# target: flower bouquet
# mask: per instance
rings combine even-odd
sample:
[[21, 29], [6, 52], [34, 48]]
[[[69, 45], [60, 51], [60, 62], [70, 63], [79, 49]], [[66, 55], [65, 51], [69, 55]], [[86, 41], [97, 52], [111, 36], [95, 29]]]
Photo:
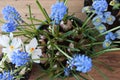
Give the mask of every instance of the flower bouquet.
[[[84, 7], [82, 11], [87, 12], [88, 16], [87, 16], [85, 21], [83, 21], [78, 18], [73, 15], [75, 14], [69, 15], [69, 11], [67, 5], [68, 0], [59, 1], [59, 0], [51, 7], [51, 15], [47, 14], [47, 12], [42, 6], [38, 0], [36, 0], [36, 5], [37, 3], [38, 7], [43, 14], [46, 20], [41, 20], [33, 17], [31, 7], [32, 6], [28, 5], [29, 12], [29, 16], [28, 18], [29, 22], [26, 22], [13, 6], [9, 6], [9, 5], [3, 8], [2, 13], [5, 20], [6, 21], [0, 21], [4, 24], [1, 26], [2, 34], [0, 37], [0, 44], [2, 47], [2, 52], [0, 64], [0, 80], [28, 80], [29, 76], [28, 72], [29, 73], [30, 73], [34, 63], [38, 64], [40, 66], [41, 72], [40, 74], [46, 74], [49, 78], [51, 80], [61, 78], [62, 80], [68, 78], [73, 77], [77, 80], [94, 80], [94, 79], [88, 72], [92, 70], [92, 67], [96, 69], [100, 72], [98, 69], [100, 69], [93, 63], [100, 63], [94, 59], [100, 56], [100, 55], [105, 53], [107, 52], [116, 51], [120, 50], [119, 46], [120, 42], [119, 40], [120, 38], [120, 26], [114, 26], [114, 28], [109, 29], [105, 26], [108, 25], [112, 25], [116, 19], [117, 18], [113, 15], [112, 15], [110, 11], [107, 11], [108, 5], [106, 0], [94, 0], [94, 1], [91, 7]], [[97, 6], [103, 1], [106, 6]], [[100, 73], [101, 74], [105, 80], [108, 80], [108, 77]], [[39, 75], [41, 76], [37, 78], [37, 80], [41, 80], [43, 76]], [[84, 77], [87, 76], [89, 77]]]

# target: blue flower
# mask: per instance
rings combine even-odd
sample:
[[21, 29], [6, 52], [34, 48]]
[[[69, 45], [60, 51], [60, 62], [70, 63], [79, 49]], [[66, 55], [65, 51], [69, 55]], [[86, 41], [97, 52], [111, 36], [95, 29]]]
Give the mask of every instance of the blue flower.
[[2, 74], [1, 72], [0, 74], [0, 80], [1, 80], [3, 75]]
[[10, 22], [3, 24], [3, 26], [1, 28], [2, 31], [7, 32], [11, 32], [15, 31], [17, 26], [19, 26], [14, 22]]
[[11, 57], [12, 60], [10, 61], [17, 66], [22, 66], [29, 62], [30, 58], [29, 54], [25, 52], [22, 52], [19, 50], [15, 51], [14, 51], [12, 56]]
[[69, 68], [65, 68], [64, 70], [64, 74], [65, 76], [69, 76], [70, 74], [70, 69]]
[[115, 32], [116, 38], [120, 39], [120, 30], [118, 30]]
[[115, 20], [115, 17], [111, 15], [111, 12], [105, 12], [104, 15], [105, 19], [107, 24], [112, 25]]
[[75, 54], [72, 59], [71, 59], [68, 61], [66, 62], [70, 65], [67, 67], [71, 69], [72, 70], [75, 66], [76, 70], [77, 71], [81, 71], [79, 72], [85, 73], [91, 70], [92, 66], [92, 62], [91, 58], [88, 57], [88, 56], [77, 54]]
[[108, 7], [108, 4], [106, 0], [95, 0], [92, 5], [92, 7], [96, 10], [94, 11], [98, 14], [102, 14], [105, 10], [106, 11]]
[[108, 48], [111, 44], [112, 43], [111, 40], [106, 39], [103, 43], [103, 48]]
[[58, 24], [59, 24], [62, 19], [63, 19], [65, 14], [67, 14], [67, 8], [64, 4], [64, 2], [57, 2], [56, 4], [52, 5], [51, 14], [50, 16], [52, 20], [55, 20], [55, 23]]
[[115, 40], [116, 39], [116, 35], [114, 33], [110, 32], [105, 36], [106, 41], [107, 40]]
[[3, 73], [0, 73], [0, 80], [14, 80], [13, 74], [12, 76], [11, 73], [8, 71], [4, 71]]
[[105, 25], [101, 24], [94, 27], [101, 33], [105, 32], [106, 30], [106, 29]]
[[96, 27], [96, 25], [100, 25], [102, 22], [102, 16], [97, 16], [99, 15], [95, 16], [92, 20], [92, 22]]
[[20, 20], [20, 15], [16, 10], [15, 8], [10, 6], [7, 6], [3, 8], [2, 13], [3, 15], [5, 20], [10, 21]]

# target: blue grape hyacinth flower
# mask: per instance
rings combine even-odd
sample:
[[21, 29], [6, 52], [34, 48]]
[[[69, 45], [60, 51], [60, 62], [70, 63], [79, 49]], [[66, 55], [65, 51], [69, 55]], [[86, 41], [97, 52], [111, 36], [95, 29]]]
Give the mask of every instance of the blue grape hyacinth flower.
[[101, 33], [105, 32], [107, 30], [105, 26], [106, 25], [101, 24], [94, 27]]
[[13, 21], [18, 20], [16, 21], [20, 20], [20, 16], [21, 17], [19, 13], [18, 13], [14, 7], [7, 5], [9, 6], [4, 7], [2, 11], [3, 16], [5, 20], [9, 21]]
[[0, 73], [0, 80], [15, 80], [13, 75], [8, 71], [4, 71], [3, 73]]
[[1, 30], [4, 32], [11, 32], [15, 31], [17, 26], [19, 25], [14, 22], [8, 22], [4, 24], [3, 25], [2, 27], [1, 25]]
[[69, 66], [67, 67], [70, 68], [72, 70], [75, 66], [77, 72], [78, 71], [79, 71], [83, 73], [86, 73], [91, 70], [92, 66], [92, 62], [91, 58], [88, 57], [88, 56], [77, 54], [75, 54], [71, 60], [70, 58], [67, 62]]
[[11, 60], [12, 64], [15, 64], [17, 66], [22, 66], [29, 62], [30, 58], [29, 54], [25, 52], [22, 52], [19, 50], [15, 51], [12, 53], [11, 59], [13, 60]]
[[50, 16], [52, 20], [54, 20], [56, 24], [59, 24], [62, 19], [63, 19], [65, 14], [67, 14], [67, 8], [64, 3], [65, 2], [57, 2], [56, 4], [52, 5], [51, 11], [51, 15]]
[[92, 5], [92, 6], [95, 10], [96, 14], [101, 14], [105, 11], [107, 10], [108, 6], [108, 4], [106, 0], [95, 0]]
[[112, 15], [111, 16], [111, 12], [105, 12], [104, 15], [105, 19], [107, 24], [112, 25], [114, 22], [116, 18]]

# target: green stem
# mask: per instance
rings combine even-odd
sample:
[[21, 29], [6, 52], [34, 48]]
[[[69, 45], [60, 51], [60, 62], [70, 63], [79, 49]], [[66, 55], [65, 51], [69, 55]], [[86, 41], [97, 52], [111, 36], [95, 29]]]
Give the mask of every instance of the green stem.
[[94, 57], [98, 57], [100, 55], [105, 53], [106, 52], [116, 51], [120, 51], [120, 48], [111, 48], [113, 49], [109, 49], [103, 50], [91, 55], [92, 59]]
[[92, 76], [90, 74], [86, 73], [87, 76], [92, 80], [94, 80], [94, 78], [92, 78]]
[[86, 46], [97, 45], [104, 43], [102, 42], [97, 42], [95, 43], [83, 45]]
[[59, 51], [67, 57], [67, 58], [72, 59], [72, 57], [67, 54], [56, 45], [54, 45]]
[[94, 15], [96, 13], [93, 13], [89, 18], [88, 17], [84, 23], [83, 22], [82, 28], [85, 27], [85, 26], [88, 22]]
[[[95, 43], [83, 45], [86, 46], [97, 45], [103, 44], [103, 42], [97, 42]], [[120, 43], [120, 41], [114, 41], [111, 43]]]
[[3, 63], [4, 63], [7, 58], [7, 54], [5, 54], [5, 55], [0, 62], [0, 67], [2, 64]]
[[31, 7], [32, 6], [28, 5], [29, 9], [29, 14], [31, 23], [33, 27], [32, 27], [35, 31], [36, 29], [33, 22], [32, 17]]
[[66, 6], [67, 4], [68, 0], [65, 0], [64, 3]]
[[51, 21], [47, 13], [43, 7], [41, 5], [38, 0], [36, 0], [36, 2], [39, 8], [46, 19], [46, 21], [47, 19], [49, 23]]
[[22, 66], [20, 67], [15, 70], [14, 71], [12, 74], [15, 74], [19, 71], [25, 67], [26, 66]]
[[105, 32], [97, 36], [98, 37], [99, 37], [108, 33], [115, 30], [120, 29], [120, 26], [116, 27]]

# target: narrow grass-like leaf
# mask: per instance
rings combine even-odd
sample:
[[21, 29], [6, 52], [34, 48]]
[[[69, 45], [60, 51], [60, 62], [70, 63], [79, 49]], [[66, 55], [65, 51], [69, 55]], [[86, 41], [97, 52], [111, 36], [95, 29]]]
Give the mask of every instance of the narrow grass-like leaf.
[[50, 21], [50, 20], [49, 16], [48, 16], [46, 11], [45, 10], [41, 5], [38, 0], [36, 0], [36, 2], [39, 8], [44, 16], [49, 23]]

